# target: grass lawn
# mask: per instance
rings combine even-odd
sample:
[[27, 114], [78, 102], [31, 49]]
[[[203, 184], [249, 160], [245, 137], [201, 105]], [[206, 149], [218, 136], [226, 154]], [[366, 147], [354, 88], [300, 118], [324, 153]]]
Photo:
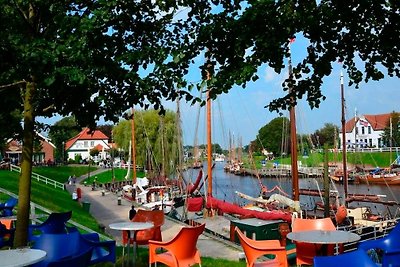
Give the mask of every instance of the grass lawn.
[[[89, 169], [88, 165], [68, 165], [66, 166], [49, 166], [33, 167], [32, 171], [36, 173], [57, 181], [62, 183], [66, 183], [68, 180], [69, 176], [73, 176], [74, 175], [77, 177], [81, 176], [88, 173]], [[90, 169], [91, 172], [97, 169], [97, 167], [95, 166], [91, 166]]]
[[[108, 169], [107, 170], [103, 172], [98, 174], [92, 175], [87, 179], [85, 179], [85, 180], [87, 184], [91, 184], [95, 178], [98, 183], [103, 183], [110, 182], [112, 181], [113, 173], [114, 172], [115, 181], [124, 181], [128, 170], [126, 169], [118, 168], [114, 168], [114, 170]], [[144, 177], [145, 173], [142, 171], [137, 171], [137, 177]], [[128, 178], [131, 179], [131, 178], [132, 177]], [[132, 171], [131, 174], [132, 176]]]
[[[395, 158], [395, 153], [390, 154], [390, 152], [375, 152], [371, 153], [367, 152], [360, 153], [348, 152], [347, 155], [347, 162], [351, 164], [363, 166], [377, 167], [375, 166], [384, 167], [388, 167]], [[302, 162], [302, 166], [317, 167], [323, 167], [323, 153], [314, 152], [309, 154], [307, 158], [301, 155], [298, 156], [298, 160]], [[261, 169], [261, 161], [266, 158], [263, 156], [254, 156], [253, 159], [254, 163], [253, 164], [248, 157], [244, 159], [246, 168], [254, 168], [255, 163], [257, 169]], [[276, 158], [275, 160], [267, 161], [265, 166], [271, 168], [274, 162], [278, 162], [280, 164], [284, 164], [291, 165], [291, 160], [289, 156], [285, 158]], [[342, 153], [328, 153], [329, 162], [342, 162]]]

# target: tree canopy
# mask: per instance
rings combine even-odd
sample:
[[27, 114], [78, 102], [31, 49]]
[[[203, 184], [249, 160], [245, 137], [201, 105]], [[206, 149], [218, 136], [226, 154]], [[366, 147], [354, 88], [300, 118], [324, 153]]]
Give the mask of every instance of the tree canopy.
[[258, 133], [256, 140], [252, 141], [251, 145], [251, 150], [255, 152], [261, 152], [263, 148], [271, 152], [275, 155], [280, 155], [283, 153], [287, 154], [290, 149], [290, 134], [289, 119], [285, 117], [277, 117], [261, 128]]
[[326, 144], [328, 147], [333, 148], [336, 141], [336, 145], [339, 139], [338, 135], [339, 135], [339, 127], [331, 123], [325, 123], [323, 127], [317, 130], [312, 136], [314, 144], [319, 148], [322, 148]]
[[[170, 110], [166, 110], [165, 114], [161, 115], [155, 110], [148, 110], [146, 111], [135, 111], [134, 122], [135, 136], [136, 163], [142, 166], [146, 166], [148, 170], [154, 170], [156, 175], [171, 175], [176, 169], [178, 162], [178, 130], [176, 123], [176, 114]], [[132, 139], [131, 132], [131, 121], [126, 120], [122, 120], [114, 127], [113, 132], [114, 139], [118, 147], [125, 151], [125, 160], [128, 160], [128, 153], [130, 146], [130, 142]]]
[[391, 146], [396, 147], [400, 146], [400, 113], [398, 112], [393, 111], [390, 116], [390, 120], [387, 121], [382, 136], [383, 141], [386, 146]]

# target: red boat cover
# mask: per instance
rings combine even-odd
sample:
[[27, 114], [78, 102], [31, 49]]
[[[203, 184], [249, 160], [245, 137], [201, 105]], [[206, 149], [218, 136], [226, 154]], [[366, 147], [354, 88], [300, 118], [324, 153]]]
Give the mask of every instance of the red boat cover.
[[[247, 218], [252, 218], [252, 217], [264, 220], [282, 220], [287, 222], [291, 222], [291, 214], [288, 212], [284, 212], [279, 210], [265, 211], [257, 211], [253, 210], [245, 209], [234, 204], [228, 202], [222, 201], [212, 197], [207, 197], [207, 201], [206, 208], [211, 208], [216, 209], [220, 211], [220, 213], [237, 214]], [[188, 198], [188, 211], [200, 211], [202, 207], [203, 201], [203, 197], [199, 197], [195, 198]]]
[[201, 197], [197, 197], [195, 198], [189, 198], [187, 199], [187, 203], [188, 211], [191, 212], [198, 212], [202, 210], [203, 204], [203, 198]]
[[192, 194], [198, 187], [202, 177], [202, 169], [200, 169], [198, 176], [194, 184], [189, 184], [187, 187], [187, 192], [188, 194]]

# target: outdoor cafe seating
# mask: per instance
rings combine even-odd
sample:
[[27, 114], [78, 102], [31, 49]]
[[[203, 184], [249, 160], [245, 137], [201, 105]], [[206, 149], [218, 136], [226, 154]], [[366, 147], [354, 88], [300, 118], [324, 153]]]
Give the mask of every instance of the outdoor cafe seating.
[[14, 215], [13, 214], [13, 210], [17, 204], [18, 202], [17, 198], [11, 197], [5, 202], [4, 203], [0, 203], [0, 217], [5, 217]]
[[67, 222], [72, 216], [72, 211], [66, 211], [68, 212], [52, 213], [50, 214], [46, 220], [42, 223], [33, 225], [33, 224], [29, 225], [28, 230], [28, 235], [30, 240], [36, 240], [41, 234], [46, 233], [51, 233], [55, 234], [60, 233], [64, 233], [68, 232], [67, 223]]
[[373, 261], [364, 250], [359, 249], [354, 251], [348, 252], [333, 256], [316, 256], [313, 261], [314, 267], [329, 267], [348, 266], [352, 266], [375, 267], [380, 266]]
[[[335, 231], [336, 227], [335, 226], [330, 218], [312, 219], [295, 218], [292, 222], [292, 232], [308, 231], [313, 230], [318, 230]], [[317, 255], [317, 251], [320, 250], [321, 245], [312, 244], [312, 243], [299, 242], [295, 242], [296, 248], [296, 263], [298, 266], [303, 265], [312, 265], [314, 257]], [[328, 255], [333, 255], [334, 249], [334, 245], [328, 245], [327, 252]]]
[[[89, 266], [101, 262], [110, 262], [115, 263], [116, 259], [115, 248], [115, 241], [99, 241], [99, 237], [97, 233], [87, 234], [81, 234], [78, 230], [71, 227], [67, 233], [43, 233], [33, 242], [32, 247], [34, 249], [38, 249], [46, 251], [46, 259], [32, 265], [34, 267], [42, 267], [49, 266], [50, 263], [60, 261], [64, 259], [85, 256], [79, 255], [84, 251], [91, 251], [90, 255]], [[81, 266], [87, 266], [86, 264]]]
[[381, 261], [382, 263], [382, 267], [393, 266], [400, 266], [400, 224], [397, 224], [391, 231], [387, 236], [382, 237], [375, 240], [369, 240], [362, 242], [360, 242], [358, 248], [366, 252], [371, 252], [371, 250], [382, 252], [382, 257]]
[[[278, 267], [287, 267], [288, 265], [287, 256], [285, 247], [281, 245], [279, 240], [254, 240], [249, 238], [236, 227], [235, 231], [237, 234], [242, 247], [244, 251], [246, 257], [247, 267], [275, 266]], [[262, 262], [257, 261], [260, 257], [266, 255], [272, 255], [276, 258], [272, 259], [267, 259]]]
[[[199, 237], [203, 232], [205, 228], [205, 223], [200, 225], [191, 227], [182, 227], [175, 237], [170, 240], [165, 242], [149, 240], [149, 267], [154, 263], [160, 262], [168, 266], [176, 267], [183, 266], [191, 266], [198, 263], [201, 267], [201, 261], [200, 254], [197, 248], [197, 241]], [[167, 251], [160, 253], [156, 253], [159, 249], [163, 249]]]
[[[150, 240], [162, 241], [161, 228], [165, 221], [164, 214], [163, 210], [149, 210], [139, 209], [136, 214], [132, 220], [134, 222], [151, 222], [155, 225], [152, 228], [138, 231], [136, 232], [135, 243], [138, 245], [147, 245]], [[122, 242], [125, 246], [128, 242], [128, 231], [122, 231]], [[130, 239], [130, 244], [133, 244], [133, 236]]]
[[5, 247], [12, 247], [13, 245], [14, 236], [15, 232], [15, 228], [12, 228], [12, 221], [10, 220], [0, 219], [0, 248]]

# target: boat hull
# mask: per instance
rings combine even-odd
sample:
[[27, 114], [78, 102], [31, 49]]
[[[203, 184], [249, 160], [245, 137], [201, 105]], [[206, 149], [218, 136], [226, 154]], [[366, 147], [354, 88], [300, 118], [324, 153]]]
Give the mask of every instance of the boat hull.
[[362, 176], [358, 176], [356, 177], [356, 181], [359, 183], [374, 184], [393, 185], [400, 185], [400, 176], [398, 175], [392, 176], [372, 175], [366, 175]]

